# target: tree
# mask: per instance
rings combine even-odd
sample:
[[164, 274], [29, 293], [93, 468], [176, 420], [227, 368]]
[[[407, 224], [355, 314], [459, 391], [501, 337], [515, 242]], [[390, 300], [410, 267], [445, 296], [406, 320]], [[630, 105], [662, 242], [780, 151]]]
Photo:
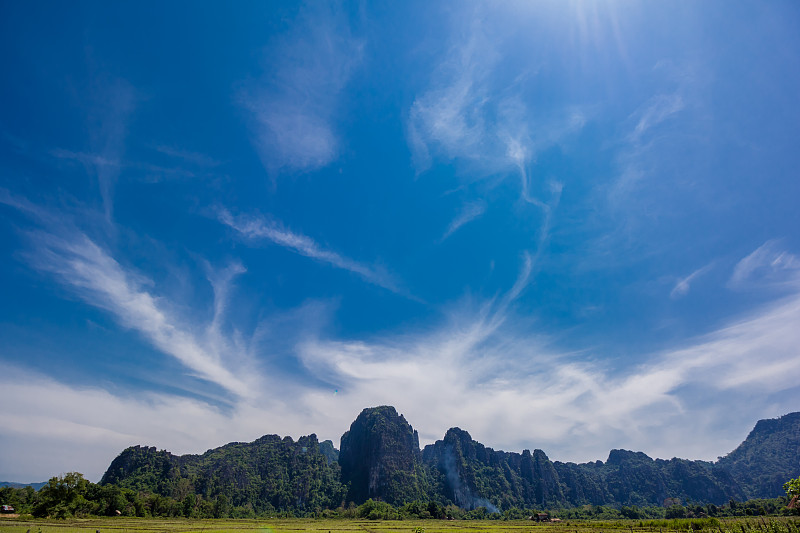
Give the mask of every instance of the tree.
[[213, 514], [214, 518], [225, 518], [229, 516], [230, 508], [227, 497], [222, 493], [214, 502], [213, 509]]
[[686, 508], [679, 504], [677, 504], [668, 508], [665, 513], [665, 518], [669, 519], [682, 518], [686, 518], [687, 516]]
[[94, 512], [96, 506], [85, 497], [91, 483], [84, 478], [82, 474], [77, 472], [70, 472], [63, 476], [51, 478], [45, 486], [39, 491], [39, 501], [33, 511], [33, 515], [41, 517], [51, 516], [58, 518], [64, 518], [74, 516], [85, 516]]
[[183, 501], [183, 516], [189, 518], [193, 516], [197, 502], [197, 498], [195, 494], [191, 493], [186, 496]]
[[800, 496], [800, 477], [787, 481], [783, 486], [783, 488], [786, 492], [790, 500], [794, 497]]

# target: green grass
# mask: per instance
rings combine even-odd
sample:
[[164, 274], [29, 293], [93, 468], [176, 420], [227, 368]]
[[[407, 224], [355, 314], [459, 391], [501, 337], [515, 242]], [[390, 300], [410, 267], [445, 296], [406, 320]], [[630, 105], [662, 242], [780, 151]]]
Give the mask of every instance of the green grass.
[[800, 533], [800, 518], [739, 519], [711, 520], [707, 519], [642, 521], [638, 520], [596, 521], [569, 520], [559, 523], [538, 524], [528, 521], [455, 521], [433, 520], [378, 521], [343, 519], [231, 519], [209, 520], [131, 518], [107, 518], [58, 520], [0, 518], [0, 533], [94, 533], [98, 530], [102, 533], [222, 533], [226, 532], [287, 533], [302, 531], [325, 533], [525, 533], [646, 533], [654, 532], [713, 533]]

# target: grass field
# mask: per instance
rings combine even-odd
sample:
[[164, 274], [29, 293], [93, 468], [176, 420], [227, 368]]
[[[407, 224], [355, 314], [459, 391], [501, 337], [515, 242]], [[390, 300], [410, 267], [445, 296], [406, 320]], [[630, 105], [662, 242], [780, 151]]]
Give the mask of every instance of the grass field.
[[193, 533], [253, 532], [264, 533], [289, 533], [299, 531], [307, 531], [325, 533], [497, 533], [659, 533], [678, 532], [695, 533], [699, 532], [718, 533], [800, 533], [800, 518], [758, 518], [717, 520], [664, 520], [650, 521], [624, 520], [607, 522], [579, 521], [539, 524], [528, 521], [456, 521], [430, 520], [408, 521], [380, 521], [337, 519], [262, 519], [240, 520], [230, 519], [210, 520], [126, 518], [108, 518], [57, 520], [2, 518], [0, 522], [0, 533], [131, 533], [142, 532]]

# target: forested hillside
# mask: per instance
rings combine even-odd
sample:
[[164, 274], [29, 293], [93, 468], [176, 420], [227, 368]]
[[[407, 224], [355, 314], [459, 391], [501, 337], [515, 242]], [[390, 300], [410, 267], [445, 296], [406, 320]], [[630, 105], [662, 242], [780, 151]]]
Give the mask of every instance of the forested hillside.
[[323, 509], [339, 507], [345, 497], [345, 489], [340, 480], [340, 469], [338, 463], [329, 460], [335, 455], [331, 441], [319, 444], [315, 435], [300, 438], [296, 443], [289, 437], [281, 439], [278, 435], [267, 435], [251, 443], [233, 443], [209, 451], [204, 454], [176, 456], [166, 451], [159, 451], [154, 448], [137, 446], [126, 449], [113, 461], [101, 481], [101, 485], [114, 484], [124, 488], [167, 496], [183, 502], [192, 493], [211, 500], [223, 495], [233, 507], [250, 507], [257, 513], [274, 509]]
[[519, 508], [554, 509], [587, 505], [620, 507], [627, 506], [667, 505], [677, 501], [720, 505], [732, 500], [775, 497], [783, 494], [782, 483], [800, 474], [800, 412], [772, 420], [761, 420], [740, 447], [716, 463], [681, 459], [653, 459], [640, 452], [612, 449], [606, 461], [580, 464], [551, 461], [543, 450], [509, 452], [493, 450], [472, 439], [468, 432], [458, 428], [449, 429], [443, 439], [420, 450], [417, 433], [392, 406], [364, 409], [341, 439], [340, 453], [329, 440], [319, 444], [314, 434], [297, 440], [268, 435], [251, 443], [232, 443], [199, 455], [174, 456], [168, 452], [137, 446], [126, 449], [114, 460], [100, 483], [168, 496], [181, 502], [194, 493], [210, 500], [223, 496], [230, 505], [260, 512], [267, 510], [309, 510], [332, 509], [351, 502], [359, 505], [369, 498], [397, 505], [414, 501], [428, 501], [443, 505], [454, 504], [466, 510], [485, 508], [491, 512]]
[[774, 497], [783, 494], [782, 485], [787, 479], [797, 477], [800, 466], [800, 411], [777, 418], [759, 421], [743, 443], [716, 463], [718, 467], [728, 472], [739, 482], [747, 498]]
[[500, 508], [556, 508], [586, 505], [660, 505], [669, 498], [690, 501], [720, 504], [732, 499], [742, 499], [744, 495], [736, 482], [725, 472], [715, 468], [712, 463], [679, 459], [655, 460], [640, 452], [612, 450], [607, 461], [583, 464], [551, 462], [543, 451], [504, 452], [492, 450], [471, 439], [468, 432], [455, 428], [448, 431], [444, 439], [426, 447], [423, 453], [426, 465], [436, 470], [444, 481], [444, 496], [467, 509], [483, 506]]

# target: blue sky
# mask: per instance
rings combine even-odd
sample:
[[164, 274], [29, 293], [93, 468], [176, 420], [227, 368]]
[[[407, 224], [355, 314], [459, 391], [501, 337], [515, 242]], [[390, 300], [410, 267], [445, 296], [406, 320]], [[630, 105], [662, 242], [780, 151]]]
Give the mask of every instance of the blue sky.
[[758, 420], [795, 411], [800, 403], [800, 178], [800, 9], [793, 2], [413, 2], [263, 3], [4, 2], [0, 8], [0, 302], [0, 450], [0, 480], [37, 481], [75, 470], [96, 481], [123, 447], [142, 443], [184, 454], [272, 433], [297, 437], [311, 433], [336, 442], [363, 407], [394, 404], [429, 444], [457, 425], [488, 446], [514, 451], [541, 448], [556, 460], [604, 460], [611, 448], [634, 449], [662, 458], [713, 459], [734, 449]]

